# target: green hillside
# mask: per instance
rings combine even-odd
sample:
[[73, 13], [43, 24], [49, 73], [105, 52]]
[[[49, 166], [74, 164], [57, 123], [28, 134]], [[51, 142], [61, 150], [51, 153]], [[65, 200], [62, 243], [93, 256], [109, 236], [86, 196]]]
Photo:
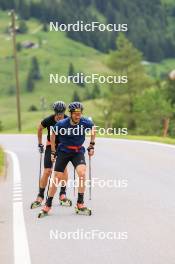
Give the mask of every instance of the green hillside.
[[[106, 56], [97, 51], [82, 44], [69, 39], [62, 33], [42, 32], [42, 25], [34, 19], [27, 22], [29, 30], [27, 34], [21, 34], [17, 35], [17, 42], [31, 41], [35, 43], [42, 43], [39, 48], [34, 49], [23, 49], [18, 53], [19, 63], [19, 69], [21, 93], [21, 105], [22, 111], [23, 131], [29, 131], [33, 129], [33, 127], [43, 115], [43, 111], [31, 112], [28, 111], [31, 105], [36, 106], [40, 111], [40, 100], [43, 95], [46, 100], [48, 110], [51, 103], [54, 101], [61, 99], [68, 103], [72, 100], [72, 95], [75, 90], [83, 97], [86, 88], [82, 88], [74, 84], [63, 84], [49, 85], [49, 73], [58, 73], [61, 75], [67, 75], [68, 71], [68, 65], [72, 62], [77, 72], [81, 71], [86, 74], [91, 73], [102, 73], [106, 74], [109, 70], [105, 64]], [[1, 77], [0, 88], [0, 112], [1, 114], [0, 119], [3, 130], [13, 131], [16, 126], [16, 100], [13, 94], [15, 88], [14, 83], [14, 61], [12, 56], [13, 52], [12, 47], [12, 40], [4, 31], [7, 27], [9, 23], [9, 18], [6, 12], [0, 12], [0, 16], [2, 23], [0, 23], [0, 37], [1, 41], [0, 50], [0, 62], [3, 66], [0, 70]], [[26, 91], [26, 82], [27, 76], [30, 66], [30, 61], [33, 56], [36, 56], [39, 62], [42, 79], [36, 82], [34, 90], [32, 93]], [[86, 114], [91, 114], [95, 111], [93, 106], [87, 108], [91, 110]], [[106, 91], [107, 87], [105, 85], [100, 88], [104, 92]], [[92, 90], [92, 86], [89, 85], [89, 90]], [[48, 114], [49, 110], [44, 113], [44, 114]]]
[[[145, 59], [154, 62], [159, 62], [164, 59], [168, 58], [175, 57], [175, 41], [174, 34], [175, 12], [175, 5], [173, 0], [114, 0], [55, 0], [51, 1], [43, 0], [0, 0], [0, 7], [4, 10], [9, 10], [14, 8], [20, 16], [24, 19], [36, 18], [43, 23], [54, 21], [58, 21], [66, 24], [71, 23], [75, 23], [79, 20], [89, 24], [93, 21], [98, 21], [107, 24], [128, 24], [128, 31], [125, 31], [126, 36], [133, 44], [137, 48], [143, 53]], [[108, 31], [101, 32], [97, 31], [93, 32], [75, 32], [71, 31], [67, 32], [67, 36], [72, 39], [78, 41], [103, 52], [109, 52], [110, 49], [115, 49], [116, 45], [115, 41], [118, 36], [118, 32], [106, 32]]]
[[175, 6], [174, 0], [161, 0], [162, 3], [165, 4], [171, 5]]
[[[103, 101], [106, 93], [109, 89], [109, 86], [105, 84], [100, 86], [102, 98], [94, 100], [85, 100], [87, 91], [92, 92], [94, 86], [86, 84], [85, 88], [72, 83], [67, 85], [63, 84], [49, 85], [49, 73], [59, 73], [59, 75], [68, 75], [69, 63], [73, 63], [76, 72], [84, 72], [85, 74], [94, 73], [99, 73], [107, 76], [111, 71], [107, 66], [107, 62], [109, 56], [85, 45], [70, 39], [64, 33], [58, 32], [45, 32], [41, 23], [33, 18], [26, 21], [28, 32], [24, 34], [17, 34], [17, 43], [23, 44], [26, 40], [38, 45], [38, 48], [27, 49], [23, 48], [18, 52], [21, 95], [22, 125], [23, 132], [34, 132], [40, 119], [51, 113], [51, 104], [57, 100], [63, 100], [67, 103], [73, 100], [73, 95], [76, 90], [81, 100], [84, 101], [85, 109], [85, 115], [89, 116], [93, 116], [94, 121], [100, 125], [104, 125], [104, 120], [103, 113], [97, 105], [103, 105]], [[0, 49], [0, 64], [4, 66], [0, 68], [0, 132], [17, 132], [15, 87], [14, 64], [12, 44], [12, 40], [9, 34], [5, 33], [10, 22], [10, 18], [7, 13], [0, 11], [0, 38], [1, 42]], [[149, 74], [156, 79], [162, 76], [166, 76], [174, 67], [175, 63], [175, 59], [170, 59], [164, 60], [160, 63], [146, 63], [145, 66]], [[31, 61], [33, 57], [37, 58], [39, 65], [42, 78], [35, 82], [33, 93], [26, 90], [27, 77], [31, 66]], [[46, 101], [46, 109], [42, 111], [41, 102], [42, 96]], [[29, 111], [30, 107], [37, 108], [37, 111]]]

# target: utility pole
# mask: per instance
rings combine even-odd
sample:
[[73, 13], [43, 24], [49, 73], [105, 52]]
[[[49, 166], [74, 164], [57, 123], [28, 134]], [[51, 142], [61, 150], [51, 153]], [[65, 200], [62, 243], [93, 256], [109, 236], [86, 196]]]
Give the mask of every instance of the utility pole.
[[16, 86], [16, 95], [17, 111], [18, 128], [19, 133], [21, 130], [21, 117], [20, 100], [20, 93], [19, 76], [18, 61], [17, 57], [16, 42], [16, 19], [15, 12], [13, 9], [10, 13], [12, 21], [11, 27], [12, 25], [12, 31], [13, 47], [14, 63], [15, 72]]

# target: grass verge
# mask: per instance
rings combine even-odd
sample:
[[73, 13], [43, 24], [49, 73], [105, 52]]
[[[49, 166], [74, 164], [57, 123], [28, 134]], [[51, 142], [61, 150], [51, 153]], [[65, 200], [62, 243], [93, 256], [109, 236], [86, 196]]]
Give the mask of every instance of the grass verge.
[[[104, 137], [108, 138], [123, 139], [136, 140], [146, 141], [155, 142], [167, 144], [175, 145], [175, 138], [168, 137], [152, 136], [142, 136], [134, 135], [120, 136], [114, 135], [112, 136], [106, 136]], [[98, 136], [101, 137], [103, 136]]]

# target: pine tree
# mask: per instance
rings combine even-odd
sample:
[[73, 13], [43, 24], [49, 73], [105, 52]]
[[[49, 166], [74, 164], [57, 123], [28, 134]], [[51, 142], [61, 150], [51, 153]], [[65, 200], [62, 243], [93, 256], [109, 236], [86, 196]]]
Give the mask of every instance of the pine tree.
[[144, 67], [141, 63], [142, 59], [142, 55], [132, 44], [125, 36], [124, 34], [119, 34], [119, 36], [117, 39], [117, 50], [110, 53], [109, 60], [109, 66], [116, 76], [127, 76], [128, 82], [124, 84], [116, 84], [111, 86], [108, 99], [109, 107], [110, 111], [115, 113], [121, 109], [127, 115], [128, 121], [128, 128], [133, 129], [135, 128], [134, 111], [134, 101], [136, 96], [142, 94], [144, 90], [150, 86], [150, 81], [145, 71]]
[[[173, 114], [173, 108], [170, 103], [166, 98], [164, 94], [164, 90], [159, 87], [155, 87], [152, 89], [146, 90], [143, 94], [139, 96], [135, 99], [135, 103], [134, 107], [135, 113], [136, 118], [137, 130], [140, 134], [155, 134], [155, 133], [160, 136], [160, 135], [167, 136], [168, 130], [169, 121]], [[162, 130], [163, 128], [163, 132], [162, 134]]]
[[33, 77], [30, 71], [29, 70], [28, 78], [27, 76], [26, 90], [29, 92], [33, 92], [34, 88], [34, 82]]
[[167, 90], [165, 90], [167, 98], [167, 100], [168, 100], [170, 101], [172, 106], [174, 106], [175, 104], [175, 80], [170, 80], [172, 79], [168, 78], [165, 84], [165, 89]]
[[69, 66], [68, 72], [68, 76], [74, 76], [75, 72], [73, 63], [70, 63]]
[[[83, 88], [86, 86], [84, 79], [85, 78], [82, 78], [79, 83], [76, 84]], [[78, 73], [80, 74], [80, 77], [82, 75], [84, 77], [85, 76], [83, 72]]]
[[96, 83], [95, 82], [92, 92], [92, 98], [95, 99], [100, 97], [100, 88], [98, 84]]
[[75, 90], [73, 94], [72, 99], [73, 102], [77, 102], [81, 101], [80, 98], [80, 97], [77, 91]]
[[23, 0], [18, 0], [17, 9], [17, 10], [19, 13], [21, 17], [21, 18], [25, 19], [29, 19], [30, 17], [30, 6], [28, 2]]
[[29, 72], [27, 78], [27, 82], [26, 87], [27, 91], [32, 92], [34, 89], [34, 82], [41, 79], [41, 77], [39, 65], [38, 61], [36, 57], [33, 57], [31, 60], [31, 66], [29, 70]]
[[30, 72], [31, 70], [31, 75], [33, 80], [39, 80], [41, 79], [41, 75], [38, 61], [36, 57], [33, 57], [31, 61], [31, 68]]
[[48, 32], [48, 26], [46, 22], [44, 22], [43, 25], [43, 30], [44, 32]]

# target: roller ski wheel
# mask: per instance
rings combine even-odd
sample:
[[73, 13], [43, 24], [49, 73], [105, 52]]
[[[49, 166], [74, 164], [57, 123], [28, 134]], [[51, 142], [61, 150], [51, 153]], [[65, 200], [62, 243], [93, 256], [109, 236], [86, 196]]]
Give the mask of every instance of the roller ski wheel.
[[50, 212], [51, 207], [48, 207], [46, 204], [43, 208], [43, 210], [42, 208], [38, 215], [38, 218], [42, 218], [46, 216], [48, 216], [49, 210]]
[[60, 206], [71, 207], [72, 205], [72, 201], [71, 200], [67, 198], [65, 194], [62, 194], [59, 199]]
[[84, 206], [84, 204], [77, 204], [77, 207], [76, 205], [75, 210], [76, 214], [83, 215], [91, 216], [92, 214], [92, 213], [91, 209]]
[[36, 201], [35, 201], [32, 203], [30, 208], [33, 209], [40, 207], [42, 204], [43, 199], [41, 197], [37, 197]]

